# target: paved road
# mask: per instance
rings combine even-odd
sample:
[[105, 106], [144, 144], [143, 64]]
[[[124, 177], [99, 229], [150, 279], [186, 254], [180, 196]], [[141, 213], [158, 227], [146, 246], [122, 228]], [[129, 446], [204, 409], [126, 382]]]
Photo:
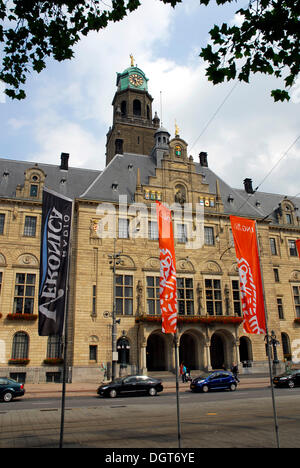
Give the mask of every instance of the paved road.
[[[176, 400], [174, 393], [162, 394], [157, 397], [118, 398], [113, 400], [90, 397], [77, 397], [67, 398], [64, 431], [64, 447], [104, 447], [108, 449], [128, 448], [178, 449], [177, 429]], [[222, 392], [206, 394], [195, 394], [181, 393], [180, 398], [181, 430], [181, 448], [250, 447], [276, 447], [271, 396], [269, 388], [246, 389], [235, 392]], [[31, 400], [31, 409], [23, 409], [21, 400], [8, 405], [0, 404], [0, 448], [13, 447], [28, 447], [57, 448], [59, 443], [60, 418], [59, 399], [49, 399]], [[299, 389], [277, 389], [275, 393], [281, 447], [298, 447], [300, 443], [300, 426]], [[48, 406], [52, 400], [57, 407]], [[34, 404], [41, 405], [34, 408]]]

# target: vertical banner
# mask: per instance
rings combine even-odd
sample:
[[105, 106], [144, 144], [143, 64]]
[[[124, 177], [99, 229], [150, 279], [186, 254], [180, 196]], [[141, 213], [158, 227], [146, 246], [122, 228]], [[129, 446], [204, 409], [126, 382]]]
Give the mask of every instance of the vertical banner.
[[171, 217], [171, 211], [157, 201], [156, 204], [158, 225], [160, 256], [160, 304], [162, 316], [162, 329], [163, 333], [176, 333], [177, 325], [177, 296], [176, 273], [176, 266], [173, 231]]
[[63, 334], [66, 298], [66, 293], [68, 274], [69, 247], [71, 231], [71, 224], [73, 201], [70, 199], [50, 190], [44, 189], [43, 192], [42, 213], [41, 236], [40, 263], [39, 302], [39, 317], [38, 330], [40, 336], [59, 335]]
[[300, 257], [300, 239], [297, 239], [296, 242], [296, 246], [298, 254], [299, 259]]
[[243, 314], [243, 328], [246, 333], [259, 334], [266, 334], [266, 322], [264, 305], [263, 288], [261, 274], [259, 257], [256, 234], [256, 225], [255, 221], [235, 216], [230, 216], [233, 236], [237, 260], [239, 270], [241, 298]]

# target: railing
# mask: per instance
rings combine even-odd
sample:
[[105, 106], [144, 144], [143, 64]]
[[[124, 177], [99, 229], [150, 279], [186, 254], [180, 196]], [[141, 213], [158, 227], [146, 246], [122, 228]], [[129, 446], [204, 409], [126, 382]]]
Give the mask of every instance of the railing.
[[[177, 319], [178, 323], [204, 323], [211, 324], [215, 323], [232, 324], [238, 324], [242, 323], [243, 319], [242, 317], [236, 316], [214, 315], [209, 315], [201, 316], [193, 315], [189, 316], [183, 315], [178, 315]], [[141, 316], [137, 316], [135, 320], [137, 323], [142, 322], [148, 322], [161, 323], [161, 315], [143, 315]]]

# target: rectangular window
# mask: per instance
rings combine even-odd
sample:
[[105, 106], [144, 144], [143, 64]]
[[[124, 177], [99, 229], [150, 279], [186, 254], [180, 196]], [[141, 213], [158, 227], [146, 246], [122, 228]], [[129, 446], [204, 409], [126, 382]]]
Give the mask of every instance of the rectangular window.
[[280, 320], [283, 320], [284, 318], [283, 307], [282, 298], [277, 297], [279, 298], [277, 298], [277, 302], [278, 316]]
[[270, 244], [271, 254], [273, 255], [277, 255], [276, 239], [274, 238], [270, 238]]
[[96, 293], [96, 285], [93, 285], [92, 288], [92, 316], [96, 316], [97, 315], [96, 306], [96, 298], [97, 300]]
[[159, 287], [159, 282], [160, 278], [158, 277], [149, 276], [146, 278], [147, 286], [147, 313], [150, 315], [159, 315], [161, 314], [160, 305], [160, 301], [159, 296], [160, 298]]
[[116, 313], [119, 315], [133, 315], [133, 277], [130, 275], [116, 275], [115, 295], [116, 299]]
[[177, 292], [178, 314], [181, 315], [194, 315], [194, 306], [193, 283], [193, 278], [177, 278]]
[[97, 345], [89, 345], [89, 360], [92, 361], [97, 362]]
[[176, 237], [178, 241], [178, 242], [185, 243], [187, 242], [187, 226], [184, 224], [176, 224]]
[[214, 231], [213, 227], [209, 227], [205, 226], [204, 229], [204, 241], [205, 245], [214, 245]]
[[4, 233], [5, 216], [5, 214], [0, 214], [0, 235], [3, 235]]
[[297, 251], [296, 244], [295, 240], [288, 240], [288, 242], [289, 252], [290, 256], [297, 256]]
[[121, 238], [125, 239], [129, 238], [129, 219], [123, 218], [119, 218], [119, 226], [118, 224], [119, 230], [119, 238]]
[[48, 337], [47, 350], [47, 358], [61, 358], [62, 354], [62, 341], [60, 336], [58, 335], [51, 335]]
[[239, 281], [237, 280], [232, 280], [232, 286], [233, 302], [234, 314], [238, 316], [240, 316], [242, 315], [241, 310], [240, 291], [239, 285]]
[[37, 197], [38, 195], [38, 185], [34, 184], [31, 184], [30, 189], [30, 197]]
[[293, 293], [295, 309], [296, 313], [296, 317], [299, 318], [300, 318], [300, 287], [298, 286], [293, 286]]
[[148, 224], [148, 238], [151, 240], [158, 240], [158, 225], [156, 221], [149, 221]]
[[274, 278], [275, 282], [280, 282], [279, 276], [279, 272], [278, 268], [274, 268], [273, 270], [274, 274]]
[[206, 304], [207, 312], [210, 315], [222, 315], [222, 302], [221, 285], [221, 281], [216, 279], [205, 279]]
[[16, 277], [14, 296], [14, 300], [13, 313], [23, 314], [33, 314], [34, 306], [35, 286], [36, 274], [18, 273], [17, 272]]
[[37, 218], [32, 216], [25, 216], [24, 232], [24, 236], [33, 237], [36, 235], [36, 226]]

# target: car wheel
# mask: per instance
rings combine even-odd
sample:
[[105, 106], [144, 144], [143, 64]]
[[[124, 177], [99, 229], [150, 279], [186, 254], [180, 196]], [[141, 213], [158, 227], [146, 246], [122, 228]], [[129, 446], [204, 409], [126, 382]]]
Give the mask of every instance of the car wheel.
[[109, 393], [110, 398], [115, 398], [117, 395], [117, 391], [115, 389], [111, 389]]
[[210, 388], [206, 385], [203, 385], [202, 390], [202, 392], [207, 393], [209, 389]]
[[293, 380], [290, 380], [288, 383], [289, 388], [294, 388], [295, 386], [295, 384]]
[[235, 384], [231, 384], [229, 388], [230, 388], [230, 391], [235, 391], [236, 389], [236, 385]]
[[156, 396], [157, 392], [155, 388], [153, 387], [151, 387], [148, 392], [150, 396]]
[[3, 401], [6, 402], [10, 402], [12, 400], [13, 396], [11, 392], [7, 392], [5, 393], [4, 393], [3, 397]]

